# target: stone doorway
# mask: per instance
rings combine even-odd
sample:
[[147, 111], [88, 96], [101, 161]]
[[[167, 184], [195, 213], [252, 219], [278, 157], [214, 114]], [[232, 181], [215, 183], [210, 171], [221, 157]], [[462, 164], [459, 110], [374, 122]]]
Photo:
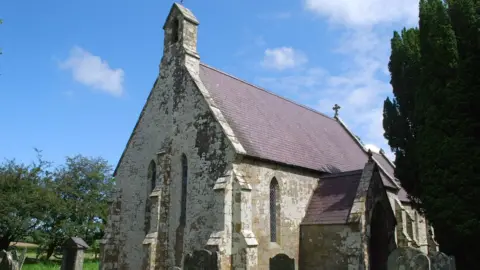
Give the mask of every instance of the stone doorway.
[[370, 223], [370, 233], [369, 250], [369, 254], [370, 270], [387, 270], [387, 265], [388, 257], [390, 252], [389, 245], [390, 238], [389, 229], [389, 223], [387, 219], [387, 215], [386, 211], [381, 203], [377, 203], [374, 207]]

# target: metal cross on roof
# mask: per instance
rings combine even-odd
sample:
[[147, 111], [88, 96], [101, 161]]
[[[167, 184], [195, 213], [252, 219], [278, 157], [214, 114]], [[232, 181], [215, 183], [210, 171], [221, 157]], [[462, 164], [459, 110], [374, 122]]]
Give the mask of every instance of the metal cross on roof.
[[339, 111], [341, 107], [337, 104], [336, 103], [332, 109], [335, 111], [334, 117], [338, 117], [338, 111]]

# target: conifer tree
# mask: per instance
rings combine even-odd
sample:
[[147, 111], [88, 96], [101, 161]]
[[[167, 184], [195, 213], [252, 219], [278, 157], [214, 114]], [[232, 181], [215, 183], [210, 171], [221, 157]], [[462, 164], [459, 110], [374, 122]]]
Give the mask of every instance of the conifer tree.
[[480, 17], [479, 0], [420, 0], [419, 28], [406, 30], [394, 34], [391, 43], [392, 50], [389, 66], [394, 98], [386, 100], [384, 104], [384, 122], [385, 136], [396, 155], [396, 165], [395, 174], [409, 194], [416, 207], [423, 212], [435, 228], [436, 236], [442, 250], [455, 256], [458, 269], [473, 269], [476, 254], [480, 254], [480, 249], [476, 242], [480, 237], [480, 145], [480, 109], [477, 103], [480, 99]]

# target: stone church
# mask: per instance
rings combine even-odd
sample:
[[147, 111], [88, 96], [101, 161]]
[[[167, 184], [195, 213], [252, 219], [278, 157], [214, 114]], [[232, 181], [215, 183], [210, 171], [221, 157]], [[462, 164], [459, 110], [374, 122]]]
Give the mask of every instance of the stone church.
[[101, 269], [223, 269], [300, 269], [304, 270], [367, 269], [386, 269], [387, 256], [396, 247], [409, 246], [418, 248], [427, 253], [437, 250], [432, 230], [425, 219], [411, 208], [406, 194], [394, 177], [394, 164], [382, 153], [371, 153], [349, 130], [337, 115], [330, 117], [284, 98], [202, 63], [197, 48], [198, 21], [191, 11], [176, 2], [172, 7], [164, 25], [164, 49], [158, 75], [114, 173], [118, 185], [112, 197], [107, 228], [101, 247]]

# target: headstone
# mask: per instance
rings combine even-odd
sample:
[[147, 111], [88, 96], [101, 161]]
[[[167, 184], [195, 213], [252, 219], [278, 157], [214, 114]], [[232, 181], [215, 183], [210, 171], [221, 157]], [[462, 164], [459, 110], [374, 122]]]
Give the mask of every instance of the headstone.
[[455, 263], [454, 258], [440, 252], [430, 255], [430, 256], [417, 249], [410, 247], [396, 248], [388, 257], [388, 270], [455, 270]]
[[272, 270], [295, 270], [295, 262], [293, 258], [288, 257], [288, 255], [284, 254], [278, 254], [272, 258], [270, 258], [269, 265], [269, 269]]
[[428, 257], [424, 253], [417, 249], [409, 247], [403, 248], [397, 248], [389, 255], [387, 263], [387, 269], [390, 270], [430, 270], [430, 261]]
[[218, 270], [218, 259], [217, 252], [213, 252], [205, 249], [203, 250], [199, 250], [195, 251], [191, 254], [187, 254], [185, 258], [184, 265], [184, 270]]
[[64, 252], [63, 253], [63, 258], [62, 263], [61, 270], [82, 270], [83, 268], [84, 255], [84, 251], [89, 248], [83, 239], [76, 237], [71, 237], [64, 242], [63, 247]]
[[0, 253], [0, 269], [3, 270], [19, 270], [18, 263], [13, 257], [12, 253], [4, 250], [1, 250]]
[[431, 259], [432, 266], [431, 270], [454, 270], [456, 269], [455, 265], [455, 261], [453, 257], [449, 256], [444, 253], [440, 252], [435, 252], [437, 253], [432, 254]]

